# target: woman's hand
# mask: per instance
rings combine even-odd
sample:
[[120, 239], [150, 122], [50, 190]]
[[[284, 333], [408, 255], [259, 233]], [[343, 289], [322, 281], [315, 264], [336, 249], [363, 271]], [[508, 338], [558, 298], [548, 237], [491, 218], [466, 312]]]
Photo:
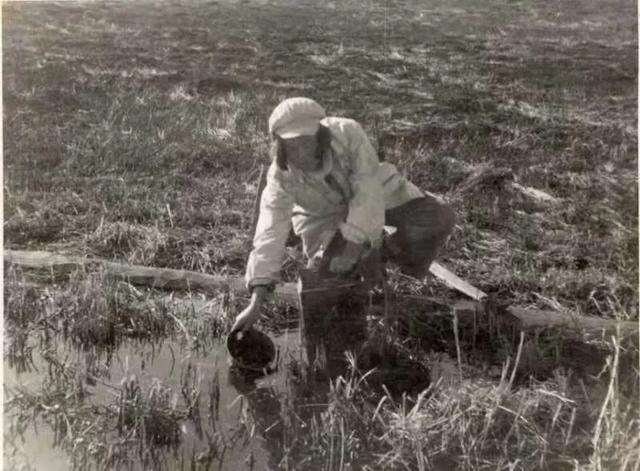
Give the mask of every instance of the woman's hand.
[[359, 260], [364, 248], [362, 245], [351, 241], [347, 241], [342, 254], [333, 258], [330, 263], [329, 270], [333, 273], [340, 275], [348, 274], [354, 269]]
[[262, 286], [257, 286], [253, 288], [252, 297], [249, 306], [242, 311], [237, 317], [231, 330], [231, 334], [241, 331], [246, 331], [256, 322], [259, 317], [261, 308], [269, 292], [269, 288]]

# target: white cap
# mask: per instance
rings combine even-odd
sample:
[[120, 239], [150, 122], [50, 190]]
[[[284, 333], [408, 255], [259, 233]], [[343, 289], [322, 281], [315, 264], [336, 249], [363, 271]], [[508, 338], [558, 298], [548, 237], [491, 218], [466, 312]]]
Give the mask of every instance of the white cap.
[[314, 135], [318, 131], [321, 120], [326, 117], [326, 113], [323, 107], [313, 100], [305, 97], [296, 97], [284, 100], [274, 109], [269, 119], [269, 132], [272, 136], [276, 134], [283, 138], [290, 138], [305, 135]]

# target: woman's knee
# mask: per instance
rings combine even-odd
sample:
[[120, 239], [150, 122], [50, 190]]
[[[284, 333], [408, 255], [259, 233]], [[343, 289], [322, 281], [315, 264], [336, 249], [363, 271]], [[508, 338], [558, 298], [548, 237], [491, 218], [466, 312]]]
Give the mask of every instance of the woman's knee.
[[431, 197], [425, 201], [425, 210], [422, 215], [423, 223], [427, 229], [428, 234], [428, 238], [439, 239], [446, 239], [452, 231], [456, 221], [456, 216], [451, 206], [435, 198]]

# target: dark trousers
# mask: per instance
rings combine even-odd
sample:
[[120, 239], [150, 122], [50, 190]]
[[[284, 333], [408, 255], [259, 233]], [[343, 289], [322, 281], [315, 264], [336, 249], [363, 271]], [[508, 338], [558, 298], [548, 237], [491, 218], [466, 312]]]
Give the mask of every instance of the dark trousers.
[[[375, 253], [362, 260], [361, 266], [366, 270], [379, 260], [392, 262], [398, 265], [402, 273], [417, 278], [423, 278], [440, 249], [450, 234], [455, 223], [455, 216], [452, 208], [429, 195], [419, 198], [413, 199], [402, 205], [386, 211], [385, 216], [385, 225], [396, 227], [396, 232], [392, 235], [384, 238], [382, 253]], [[331, 259], [341, 253], [345, 243], [339, 230], [325, 251], [321, 261], [310, 262], [309, 268], [313, 267], [326, 276], [330, 276], [328, 271]]]
[[403, 273], [418, 278], [424, 277], [440, 249], [450, 234], [455, 224], [455, 215], [452, 209], [432, 196], [426, 195], [425, 197], [414, 199], [398, 207], [385, 211], [385, 225], [397, 227], [397, 232], [384, 240], [383, 257], [397, 264]]

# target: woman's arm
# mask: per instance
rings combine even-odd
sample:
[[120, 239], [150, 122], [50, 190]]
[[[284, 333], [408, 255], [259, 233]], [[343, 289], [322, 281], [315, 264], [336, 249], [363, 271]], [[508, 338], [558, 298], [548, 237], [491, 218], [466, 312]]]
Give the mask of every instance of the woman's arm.
[[267, 177], [267, 183], [261, 198], [260, 211], [253, 243], [253, 249], [249, 257], [245, 277], [246, 284], [249, 289], [259, 285], [271, 286], [280, 280], [281, 267], [285, 252], [285, 245], [291, 226], [292, 207], [294, 203], [293, 198], [285, 189], [277, 174], [279, 170], [274, 162], [270, 167]]
[[286, 240], [290, 230], [293, 199], [286, 191], [277, 177], [278, 170], [274, 162], [269, 170], [266, 186], [262, 194], [260, 205], [260, 211], [253, 243], [254, 247], [249, 257], [245, 277], [246, 284], [252, 295], [250, 303], [238, 316], [231, 330], [232, 334], [250, 328], [259, 317], [262, 304], [271, 292], [275, 283], [279, 281], [282, 262], [284, 257]]

